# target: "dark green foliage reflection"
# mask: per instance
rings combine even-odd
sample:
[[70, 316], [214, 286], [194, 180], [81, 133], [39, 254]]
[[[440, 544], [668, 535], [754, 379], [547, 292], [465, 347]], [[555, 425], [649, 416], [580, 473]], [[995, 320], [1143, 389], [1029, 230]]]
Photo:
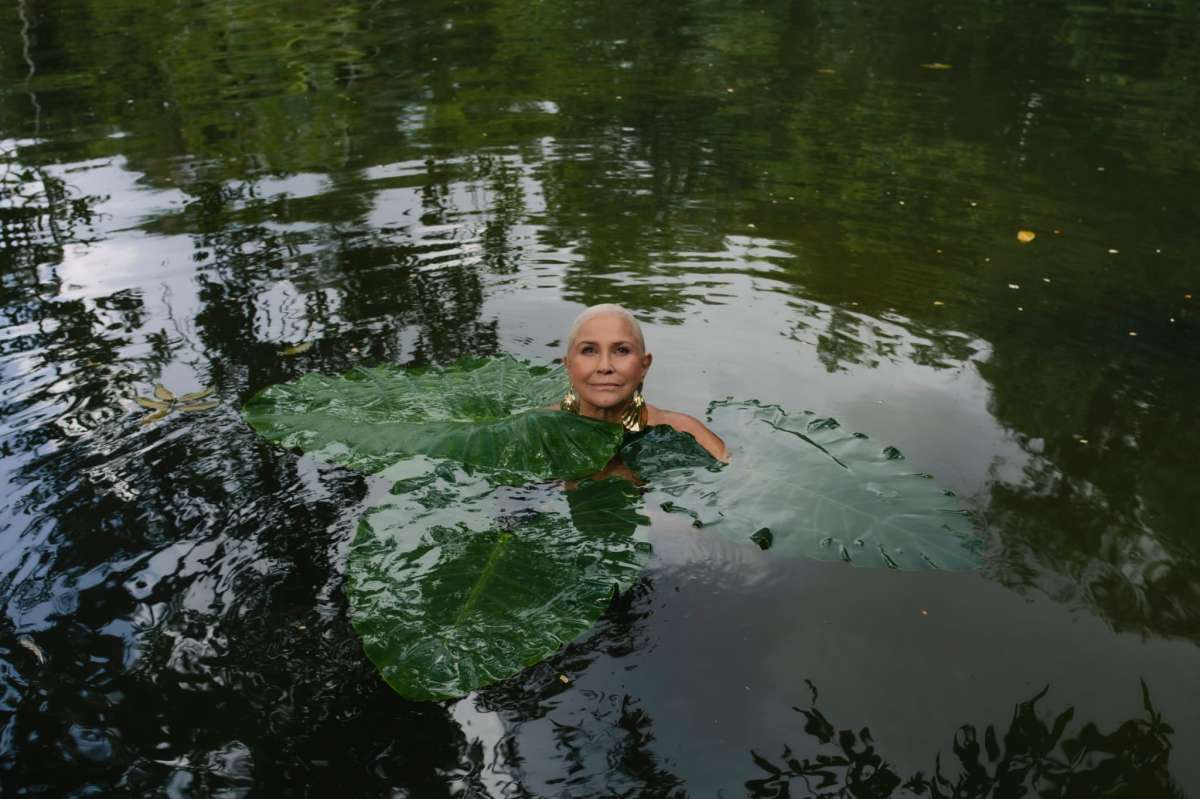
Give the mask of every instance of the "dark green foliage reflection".
[[[14, 0], [0, 9], [0, 794], [287, 795], [700, 795], [717, 778], [735, 795], [752, 742], [708, 736], [680, 708], [708, 706], [746, 691], [730, 679], [737, 664], [828, 658], [878, 713], [861, 722], [898, 718], [897, 688], [921, 707], [941, 700], [950, 668], [981, 669], [999, 652], [1026, 652], [1028, 686], [1073, 680], [1078, 721], [1059, 740], [1119, 765], [1113, 785], [1134, 784], [1102, 697], [1144, 676], [1176, 730], [1173, 775], [1193, 794], [1200, 766], [1177, 755], [1200, 747], [1195, 692], [1183, 676], [1200, 673], [1200, 4], [1196, 0]], [[279, 449], [250, 432], [235, 409], [269, 386], [307, 374], [448, 363], [513, 351], [538, 364], [558, 355], [578, 304], [619, 301], [637, 310], [656, 352], [650, 399], [696, 402], [731, 394], [815, 409], [898, 446], [986, 522], [986, 570], [974, 575], [767, 566], [755, 591], [735, 596], [725, 552], [692, 548], [691, 523], [584, 637], [547, 661], [472, 698], [501, 730], [486, 747], [454, 710], [404, 701], [380, 681], [351, 624], [345, 561], [363, 511], [388, 487]], [[911, 630], [898, 622], [897, 645], [864, 637], [871, 592], [914, 619], [941, 587], [965, 622]], [[213, 408], [142, 425], [137, 399], [160, 382], [183, 395], [213, 386]], [[662, 676], [668, 633], [694, 642], [728, 634], [722, 654]], [[776, 564], [787, 540], [770, 525], [752, 525], [754, 564]], [[885, 688], [870, 677], [882, 658], [909, 666], [904, 684]], [[979, 719], [982, 692], [944, 709], [956, 720]], [[775, 625], [811, 619], [821, 626], [798, 644]], [[903, 785], [918, 765], [878, 746]], [[985, 734], [977, 762], [995, 780]], [[959, 784], [945, 754], [943, 796]]]
[[1145, 718], [1126, 721], [1107, 734], [1090, 722], [1074, 730], [1075, 708], [1069, 708], [1050, 718], [1037, 705], [1049, 693], [1049, 687], [1016, 706], [1006, 731], [989, 724], [980, 734], [973, 725], [963, 725], [956, 733], [951, 747], [955, 762], [938, 760], [928, 774], [920, 770], [905, 779], [876, 748], [869, 729], [837, 729], [816, 706], [817, 690], [812, 685], [812, 705], [807, 709], [795, 708], [805, 718], [804, 731], [819, 747], [816, 753], [799, 758], [787, 746], [776, 760], [753, 752], [753, 760], [768, 776], [746, 782], [747, 796], [756, 799], [781, 799], [796, 796], [848, 799], [854, 797], [928, 796], [937, 799], [1015, 799], [1026, 796], [1060, 799], [1091, 797], [1184, 797], [1183, 791], [1172, 781], [1168, 768], [1173, 730], [1152, 704], [1147, 686], [1142, 684]]

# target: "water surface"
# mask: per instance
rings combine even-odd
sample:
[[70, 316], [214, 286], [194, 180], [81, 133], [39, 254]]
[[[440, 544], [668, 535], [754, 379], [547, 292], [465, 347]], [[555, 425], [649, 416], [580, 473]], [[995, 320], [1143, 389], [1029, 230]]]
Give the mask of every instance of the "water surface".
[[[1199, 287], [1200, 9], [1195, 3], [1005, 1], [993, 4], [760, 2], [203, 2], [169, 5], [123, 0], [21, 0], [0, 15], [0, 488], [0, 787], [29, 794], [450, 796], [759, 795], [817, 790], [780, 755], [839, 757], [825, 790], [915, 794], [939, 762], [951, 781], [969, 765], [970, 724], [993, 776], [986, 729], [1014, 756], [1060, 719], [1075, 769], [1142, 796], [1200, 791], [1200, 623], [1200, 543], [1194, 494], [1200, 399]], [[646, 577], [589, 634], [518, 678], [445, 705], [396, 698], [368, 664], [346, 616], [344, 555], [372, 483], [268, 446], [243, 425], [236, 409], [256, 389], [303, 374], [380, 363], [420, 364], [504, 352], [548, 362], [581, 306], [609, 300], [636, 310], [656, 358], [647, 388], [651, 402], [696, 414], [727, 394], [815, 410], [897, 448], [967, 500], [986, 522], [988, 564], [980, 574], [897, 573], [770, 557], [683, 530], [660, 532]], [[144, 426], [134, 399], [160, 381], [180, 393], [215, 385], [221, 407]]]

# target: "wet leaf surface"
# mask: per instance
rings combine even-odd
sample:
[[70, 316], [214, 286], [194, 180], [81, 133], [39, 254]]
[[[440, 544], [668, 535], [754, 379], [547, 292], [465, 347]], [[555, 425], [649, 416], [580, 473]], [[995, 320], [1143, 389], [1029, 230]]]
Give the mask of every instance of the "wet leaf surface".
[[907, 570], [976, 568], [980, 563], [980, 540], [973, 521], [962, 504], [921, 473], [916, 472], [894, 447], [883, 448], [868, 438], [845, 431], [835, 420], [806, 413], [789, 414], [779, 407], [749, 402], [719, 402], [710, 407], [710, 426], [729, 444], [733, 461], [722, 468], [691, 437], [660, 426], [622, 449], [622, 458], [650, 484], [644, 500], [669, 512], [691, 516], [693, 525], [711, 534], [768, 548], [774, 553]]
[[633, 485], [621, 480], [587, 481], [567, 494], [559, 484], [506, 487], [448, 464], [436, 469], [422, 458], [387, 471], [398, 483], [390, 501], [371, 510], [360, 523], [347, 565], [352, 620], [368, 655], [392, 689], [411, 699], [448, 699], [514, 675], [551, 654], [589, 629], [606, 609], [616, 591], [628, 589], [642, 568], [648, 549], [638, 513], [639, 495]]
[[251, 426], [270, 441], [311, 454], [329, 462], [369, 472], [377, 471], [410, 455], [421, 454], [515, 475], [515, 479], [584, 477], [602, 469], [622, 439], [622, 428], [545, 408], [560, 399], [567, 384], [562, 368], [533, 365], [505, 357], [492, 359], [464, 359], [448, 366], [409, 370], [390, 366], [357, 369], [342, 376], [306, 375], [293, 383], [270, 387], [252, 397], [243, 412]]

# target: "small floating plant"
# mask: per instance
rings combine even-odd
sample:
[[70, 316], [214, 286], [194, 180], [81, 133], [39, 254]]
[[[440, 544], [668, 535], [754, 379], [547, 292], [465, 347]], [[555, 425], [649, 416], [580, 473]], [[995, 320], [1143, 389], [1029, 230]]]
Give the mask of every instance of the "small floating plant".
[[214, 393], [215, 389], [211, 386], [197, 391], [178, 395], [160, 383], [154, 386], [153, 397], [139, 396], [134, 399], [140, 406], [150, 411], [142, 420], [143, 425], [151, 424], [164, 418], [174, 411], [185, 413], [201, 412], [213, 409], [219, 405], [219, 401], [206, 399]]

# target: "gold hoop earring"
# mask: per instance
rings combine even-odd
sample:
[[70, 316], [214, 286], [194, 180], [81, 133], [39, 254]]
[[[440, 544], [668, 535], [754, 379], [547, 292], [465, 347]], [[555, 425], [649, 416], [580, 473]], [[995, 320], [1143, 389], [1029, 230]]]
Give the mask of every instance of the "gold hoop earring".
[[572, 388], [568, 388], [567, 392], [560, 403], [560, 410], [575, 414], [579, 414], [579, 399]]

